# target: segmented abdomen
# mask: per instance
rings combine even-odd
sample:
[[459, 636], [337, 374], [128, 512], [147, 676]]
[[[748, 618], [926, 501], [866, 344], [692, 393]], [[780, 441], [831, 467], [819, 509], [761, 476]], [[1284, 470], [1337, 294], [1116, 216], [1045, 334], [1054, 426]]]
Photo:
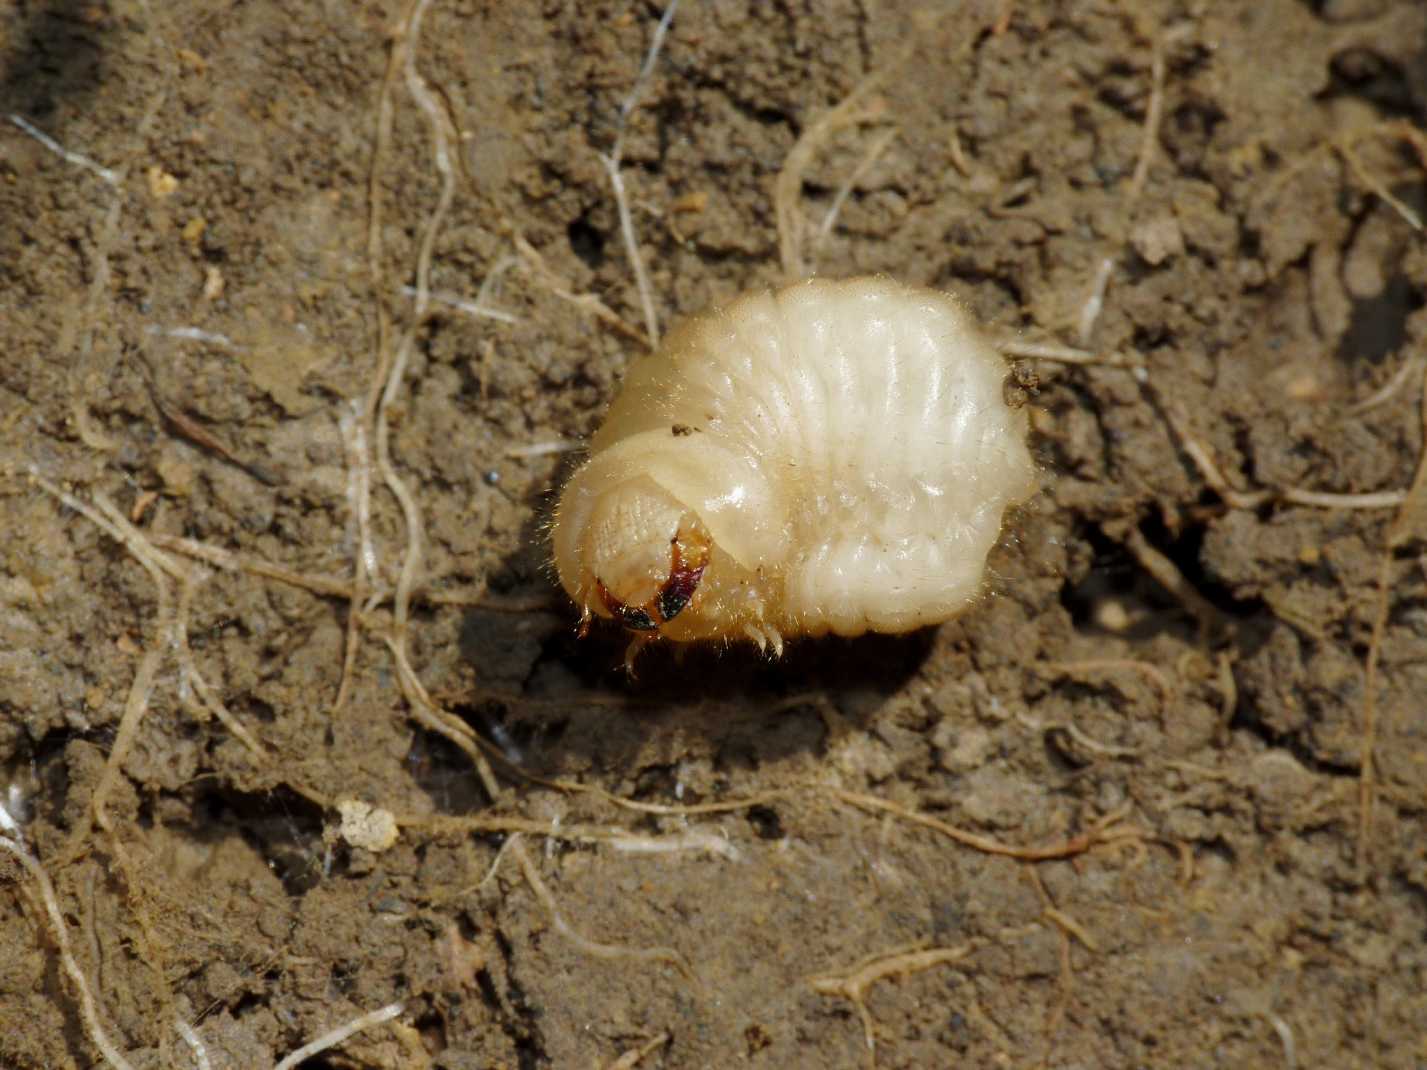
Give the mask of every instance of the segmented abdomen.
[[623, 432], [679, 423], [757, 462], [777, 499], [763, 504], [783, 522], [782, 556], [760, 564], [781, 579], [781, 604], [772, 605], [778, 626], [787, 633], [901, 631], [948, 618], [976, 597], [986, 556], [998, 536], [1005, 507], [1029, 495], [1035, 473], [1025, 443], [1025, 417], [1002, 400], [1006, 365], [952, 297], [877, 278], [835, 282], [813, 281], [741, 300], [667, 343], [669, 360], [635, 368], [607, 423]]

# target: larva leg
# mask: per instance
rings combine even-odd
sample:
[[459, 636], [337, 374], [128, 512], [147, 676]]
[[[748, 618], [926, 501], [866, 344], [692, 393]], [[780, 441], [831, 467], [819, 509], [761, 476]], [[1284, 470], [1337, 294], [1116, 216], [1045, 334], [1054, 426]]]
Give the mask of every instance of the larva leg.
[[766, 652], [768, 644], [768, 638], [760, 627], [751, 623], [747, 623], [743, 625], [743, 631], [746, 636], [758, 645], [761, 652]]
[[760, 652], [767, 653], [771, 646], [775, 660], [782, 657], [784, 649], [784, 640], [777, 628], [771, 625], [746, 623], [743, 627], [743, 634], [758, 645]]
[[779, 659], [783, 656], [784, 650], [784, 640], [777, 628], [771, 625], [766, 625], [765, 630], [774, 653], [774, 657]]
[[634, 633], [625, 653], [623, 667], [629, 679], [633, 680], [636, 676], [634, 664], [640, 652], [653, 641], [653, 637], [647, 634]]

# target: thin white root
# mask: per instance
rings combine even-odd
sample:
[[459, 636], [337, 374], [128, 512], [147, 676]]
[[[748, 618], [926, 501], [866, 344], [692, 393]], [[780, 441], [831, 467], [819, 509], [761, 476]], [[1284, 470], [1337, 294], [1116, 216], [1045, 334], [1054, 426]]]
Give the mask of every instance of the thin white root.
[[1404, 361], [1402, 365], [1381, 388], [1345, 409], [1348, 416], [1359, 415], [1387, 402], [1404, 387], [1427, 361], [1427, 357], [1422, 354], [1415, 354]]
[[547, 265], [539, 252], [521, 235], [516, 234], [513, 241], [520, 258], [535, 276], [535, 280], [559, 298], [568, 302], [639, 344], [648, 345], [648, 336], [639, 332], [592, 293], [575, 293], [569, 283]]
[[437, 706], [409, 663], [404, 642], [399, 642], [395, 636], [389, 634], [382, 637], [393, 657], [404, 698], [416, 720], [442, 735], [463, 751], [472, 762], [482, 786], [493, 801], [499, 799], [501, 793], [499, 784], [481, 748], [479, 738], [466, 722]]
[[1039, 343], [1025, 342], [1015, 339], [996, 341], [996, 347], [1003, 355], [1029, 359], [1045, 359], [1067, 364], [1102, 365], [1127, 368], [1142, 374], [1145, 370], [1142, 362], [1119, 353], [1102, 354], [1053, 343]]
[[804, 175], [816, 152], [839, 129], [881, 117], [885, 108], [864, 103], [894, 65], [890, 64], [872, 72], [842, 101], [805, 128], [787, 155], [775, 184], [775, 212], [781, 261], [786, 281], [791, 282], [805, 278], [807, 271], [804, 255], [806, 221], [798, 207]]
[[[62, 490], [32, 468], [31, 475], [42, 489], [84, 516], [126, 548], [150, 574], [156, 586], [159, 606], [156, 640], [148, 646], [132, 681], [115, 740], [90, 800], [90, 815], [105, 831], [113, 833], [104, 805], [114, 780], [133, 743], [147, 710], [164, 653], [177, 645], [176, 617], [168, 575], [184, 576], [183, 568], [155, 548], [105, 496], [96, 493], [93, 507]], [[76, 822], [70, 837], [70, 846], [75, 847], [90, 830], [86, 822]]]
[[156, 583], [162, 583], [161, 574], [165, 572], [176, 577], [181, 575], [181, 568], [165, 555], [159, 554], [142, 534], [128, 522], [118, 510], [102, 496], [96, 495], [96, 503], [106, 506], [103, 512], [64, 490], [40, 474], [37, 468], [31, 466], [28, 473], [42, 489], [71, 509], [83, 515], [116, 541], [126, 546], [151, 574], [156, 575]]
[[652, 288], [640, 252], [626, 193], [618, 162], [611, 157], [600, 154], [599, 158], [609, 177], [619, 219], [623, 243], [634, 274], [643, 312], [648, 343], [651, 350], [657, 349], [660, 337], [656, 311], [653, 303]]
[[1088, 751], [1110, 758], [1120, 758], [1135, 757], [1142, 753], [1140, 748], [1128, 747], [1106, 744], [1099, 742], [1069, 721], [1040, 722], [1029, 718], [1017, 718], [1023, 724], [1035, 732], [1046, 733], [1053, 731], [1063, 731]]
[[[214, 716], [229, 732], [243, 743], [259, 760], [267, 758], [266, 750], [226, 707], [197, 669], [188, 640], [188, 617], [194, 592], [212, 575], [198, 565], [193, 565], [186, 570], [181, 581], [177, 612], [174, 620], [175, 640], [180, 666], [180, 699], [198, 721], [205, 719], [200, 713]], [[192, 696], [196, 696], [200, 709], [194, 711]]]
[[724, 837], [715, 832], [699, 830], [689, 830], [681, 834], [660, 836], [641, 836], [626, 834], [610, 838], [608, 842], [615, 850], [633, 854], [651, 854], [699, 851], [717, 855], [729, 861], [737, 861], [742, 857], [737, 848]]
[[312, 1056], [340, 1044], [353, 1035], [359, 1032], [394, 1019], [404, 1011], [404, 1004], [398, 1001], [358, 1017], [341, 1026], [333, 1029], [293, 1052], [275, 1065], [273, 1070], [290, 1070]]
[[353, 578], [348, 599], [342, 674], [332, 711], [334, 716], [343, 709], [350, 693], [359, 643], [359, 623], [362, 603], [378, 570], [378, 558], [372, 538], [371, 513], [371, 462], [364, 405], [354, 399], [339, 417], [339, 427], [343, 440], [347, 466], [346, 496], [348, 507], [347, 535], [349, 543], [358, 549], [353, 558]]
[[[95, 493], [93, 506], [68, 493], [32, 470], [31, 474], [42, 489], [81, 514], [122, 545], [147, 570], [157, 589], [158, 609], [155, 641], [148, 646], [132, 681], [113, 747], [90, 802], [93, 818], [105, 831], [113, 832], [104, 806], [118, 771], [127, 756], [148, 709], [166, 652], [174, 649], [179, 664], [180, 698], [187, 710], [201, 721], [205, 712], [215, 718], [261, 760], [267, 756], [265, 749], [226, 707], [196, 667], [187, 638], [187, 620], [194, 591], [207, 579], [200, 566], [182, 564], [161, 550], [102, 493]], [[170, 582], [171, 576], [180, 582], [179, 602], [175, 608]], [[88, 828], [77, 823], [71, 842], [75, 845]]]
[[518, 840], [519, 833], [507, 836], [499, 849], [486, 874], [476, 886], [476, 890], [482, 890], [497, 876], [501, 863], [512, 844]]
[[511, 459], [523, 458], [528, 459], [577, 451], [583, 447], [583, 443], [575, 440], [565, 439], [558, 439], [550, 441], [511, 447], [505, 451], [504, 456]]
[[1166, 77], [1165, 34], [1157, 34], [1152, 46], [1152, 81], [1150, 98], [1142, 131], [1141, 144], [1135, 169], [1126, 196], [1125, 211], [1127, 215], [1132, 211], [1146, 185], [1163, 115], [1164, 89]]
[[1414, 230], [1419, 231], [1423, 230], [1423, 223], [1417, 212], [1394, 194], [1383, 182], [1372, 175], [1362, 163], [1356, 152], [1350, 143], [1345, 142], [1337, 145], [1337, 150], [1357, 179], [1386, 203]]
[[[413, 828], [440, 834], [465, 832], [504, 833], [513, 838], [524, 835], [541, 837], [550, 842], [560, 841], [572, 843], [606, 844], [616, 849], [637, 853], [658, 853], [692, 851], [703, 851], [734, 860], [741, 857], [733, 845], [714, 833], [696, 831], [689, 835], [643, 836], [629, 832], [619, 826], [592, 824], [565, 824], [557, 820], [545, 821], [517, 816], [499, 816], [442, 817], [399, 813], [393, 815], [398, 828]], [[751, 804], [740, 802], [741, 808]]]
[[121, 442], [96, 426], [89, 409], [84, 384], [87, 375], [92, 374], [89, 358], [94, 346], [95, 331], [92, 314], [99, 301], [109, 293], [111, 273], [108, 252], [116, 240], [124, 202], [124, 198], [116, 193], [108, 210], [99, 236], [93, 246], [93, 274], [84, 304], [66, 316], [53, 352], [57, 359], [68, 359], [70, 363], [68, 385], [71, 398], [70, 411], [76, 430], [84, 444], [99, 453], [111, 452], [119, 448]]
[[220, 333], [209, 331], [193, 326], [178, 326], [168, 327], [152, 324], [145, 327], [145, 333], [153, 336], [166, 337], [186, 341], [193, 341], [228, 349], [239, 349], [243, 348], [227, 336]]
[[1272, 501], [1278, 501], [1313, 507], [1345, 509], [1378, 509], [1399, 507], [1407, 500], [1407, 491], [1384, 491], [1357, 493], [1322, 492], [1290, 487], [1277, 490], [1266, 490], [1251, 492], [1240, 491], [1230, 485], [1207, 448], [1175, 428], [1181, 446], [1199, 471], [1202, 478], [1230, 507], [1244, 509], [1256, 509]]
[[441, 176], [441, 187], [437, 203], [423, 229], [418, 255], [412, 321], [398, 343], [375, 416], [377, 465], [385, 483], [401, 508], [407, 532], [407, 544], [393, 599], [394, 636], [404, 652], [411, 591], [421, 570], [424, 548], [424, 528], [421, 513], [413, 495], [396, 472], [390, 453], [390, 424], [388, 412], [400, 391], [408, 361], [415, 341], [415, 333], [429, 306], [430, 274], [435, 238], [454, 198], [455, 181], [444, 118], [440, 108], [415, 66], [421, 23], [430, 0], [418, 0], [406, 31], [404, 72], [407, 89], [426, 116], [430, 129], [434, 162]]
[[[473, 318], [483, 318], [507, 324], [519, 324], [522, 320], [514, 314], [483, 305], [479, 296], [475, 301], [447, 291], [434, 291], [427, 294], [431, 301], [451, 308]], [[401, 289], [402, 296], [415, 297], [417, 293], [416, 287], [405, 285]]]
[[[490, 316], [497, 311], [490, 307], [490, 303], [500, 281], [507, 272], [518, 265], [519, 261], [518, 257], [508, 254], [499, 258], [487, 272], [479, 288], [471, 312], [475, 314]], [[506, 313], [499, 313], [496, 317], [507, 316], [510, 322], [517, 323], [521, 322], [520, 318]]]
[[426, 116], [431, 132], [433, 161], [441, 177], [441, 187], [437, 203], [423, 231], [418, 254], [412, 325], [408, 328], [407, 345], [412, 344], [415, 327], [426, 314], [430, 300], [430, 274], [436, 236], [454, 197], [455, 178], [445, 118], [443, 112], [421, 74], [416, 70], [415, 63], [422, 21], [431, 0], [419, 0], [413, 12], [408, 31], [408, 43], [404, 58], [404, 75], [408, 91]]
[[226, 571], [245, 572], [309, 591], [318, 595], [348, 597], [352, 594], [353, 586], [350, 582], [334, 577], [303, 573], [260, 559], [236, 554], [221, 548], [183, 537], [155, 533], [150, 537], [153, 544], [208, 563]]
[[370, 498], [371, 482], [371, 467], [370, 452], [365, 427], [361, 418], [360, 403], [353, 401], [350, 409], [339, 416], [339, 424], [347, 457], [348, 473], [347, 494], [349, 514], [356, 527], [355, 535], [359, 550], [357, 559], [360, 573], [355, 584], [360, 587], [377, 574], [380, 559], [372, 539]]
[[1291, 487], [1275, 492], [1276, 497], [1285, 502], [1308, 506], [1339, 509], [1376, 509], [1395, 508], [1404, 504], [1407, 498], [1407, 492], [1394, 490], [1373, 492], [1347, 493], [1321, 492]]
[[687, 962], [677, 951], [666, 947], [634, 948], [597, 942], [582, 935], [565, 920], [552, 893], [548, 889], [522, 843], [517, 843], [511, 849], [521, 867], [528, 885], [549, 914], [554, 927], [582, 952], [592, 957], [609, 960], [629, 959], [647, 962], [663, 961], [672, 964], [691, 980], [695, 978]]
[[1116, 264], [1114, 258], [1108, 256], [1103, 258], [1098, 265], [1078, 320], [1077, 341], [1082, 348], [1089, 349], [1095, 325], [1101, 314], [1110, 277]]
[[123, 175], [120, 171], [103, 166], [83, 155], [65, 148], [55, 140], [18, 114], [10, 113], [7, 117], [11, 123], [34, 139], [47, 149], [68, 163], [88, 171], [100, 178], [109, 185], [117, 190], [122, 185]]
[[175, 1018], [175, 1027], [181, 1037], [189, 1047], [193, 1054], [197, 1070], [211, 1070], [211, 1064], [206, 1047], [196, 1029], [190, 1025], [181, 1016]]
[[623, 143], [628, 119], [636, 107], [656, 63], [680, 0], [670, 0], [656, 28], [642, 67], [630, 92], [622, 103], [617, 124], [615, 143], [609, 155], [599, 154], [599, 158], [607, 173], [615, 199], [623, 243], [634, 275], [644, 317], [649, 347], [657, 350], [660, 335], [651, 284], [639, 249], [631, 212], [620, 169], [622, 161]]
[[1275, 1013], [1270, 1012], [1265, 1014], [1266, 1019], [1279, 1038], [1282, 1045], [1286, 1070], [1296, 1070], [1297, 1065], [1296, 1056], [1296, 1046], [1292, 1029], [1282, 1017]]
[[132, 1065], [119, 1051], [100, 1022], [96, 1005], [84, 975], [71, 951], [69, 935], [48, 874], [38, 860], [18, 842], [6, 836], [0, 836], [0, 848], [13, 854], [39, 887], [48, 917], [52, 934], [58, 947], [62, 965], [75, 987], [79, 997], [85, 1025], [91, 1040], [113, 1070], [133, 1070]]
[[670, 1042], [670, 1036], [667, 1032], [660, 1034], [641, 1046], [624, 1053], [606, 1067], [605, 1070], [633, 1070], [646, 1057]]
[[680, 0], [671, 0], [657, 25], [642, 67], [630, 92], [622, 103], [618, 122], [616, 139], [611, 158], [618, 165], [622, 156], [623, 138], [629, 117], [637, 106], [639, 99], [655, 65]]
[[890, 145], [899, 132], [894, 126], [874, 137], [859, 163], [840, 186], [814, 237], [812, 251], [816, 251], [831, 234], [841, 211], [852, 191]]

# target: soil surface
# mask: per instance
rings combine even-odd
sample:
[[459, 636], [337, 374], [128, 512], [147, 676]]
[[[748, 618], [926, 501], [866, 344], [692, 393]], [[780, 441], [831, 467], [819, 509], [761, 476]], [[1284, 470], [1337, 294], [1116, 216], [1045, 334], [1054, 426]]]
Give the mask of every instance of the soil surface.
[[[1417, 0], [749, 4], [685, 0], [619, 136], [663, 7], [645, 2], [432, 2], [417, 24], [402, 5], [0, 0], [0, 759], [10, 831], [0, 852], [0, 1066], [261, 1068], [361, 1014], [402, 1005], [307, 1065], [335, 1067], [1427, 1067], [1427, 528], [1412, 487], [1422, 446], [1427, 287], [1427, 9]], [[794, 193], [807, 269], [831, 277], [881, 272], [960, 295], [1000, 341], [1083, 349], [1095, 362], [1025, 359], [1042, 492], [1008, 523], [983, 601], [957, 621], [914, 637], [800, 642], [776, 662], [749, 648], [646, 651], [627, 680], [621, 634], [600, 628], [584, 641], [546, 565], [549, 504], [646, 333], [603, 154], [615, 149], [660, 325], [782, 279], [774, 191], [796, 143], [817, 135]], [[23, 852], [49, 872], [65, 947]], [[869, 78], [848, 123], [817, 125]]]

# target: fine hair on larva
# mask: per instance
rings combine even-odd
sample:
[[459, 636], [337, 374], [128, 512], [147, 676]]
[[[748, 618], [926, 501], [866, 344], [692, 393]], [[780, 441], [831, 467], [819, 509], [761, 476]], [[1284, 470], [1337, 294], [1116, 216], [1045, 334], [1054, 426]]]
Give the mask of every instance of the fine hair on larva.
[[1027, 415], [1006, 400], [1007, 362], [983, 336], [969, 312], [951, 295], [879, 277], [832, 281], [811, 278], [776, 291], [750, 294], [675, 327], [657, 351], [633, 363], [584, 461], [562, 490], [553, 525], [554, 560], [562, 585], [581, 610], [584, 627], [594, 616], [617, 620], [640, 642], [660, 636], [677, 642], [743, 638], [780, 653], [786, 637], [904, 632], [949, 620], [973, 603], [983, 587], [987, 556], [999, 537], [1004, 512], [1033, 493], [1037, 473], [1027, 445]]

